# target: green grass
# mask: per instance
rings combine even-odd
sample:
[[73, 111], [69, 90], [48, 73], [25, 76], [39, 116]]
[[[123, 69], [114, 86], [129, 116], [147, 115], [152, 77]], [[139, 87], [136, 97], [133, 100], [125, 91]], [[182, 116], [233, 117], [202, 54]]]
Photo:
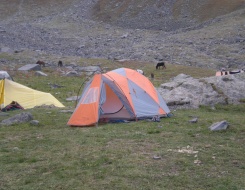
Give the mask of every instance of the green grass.
[[[130, 189], [243, 189], [245, 185], [244, 174], [245, 170], [244, 145], [244, 136], [245, 132], [243, 123], [245, 123], [244, 115], [245, 109], [244, 105], [238, 106], [217, 106], [215, 111], [203, 106], [197, 110], [179, 110], [174, 113], [174, 117], [161, 119], [159, 123], [144, 121], [125, 123], [99, 125], [99, 127], [71, 128], [65, 125], [71, 114], [65, 113], [60, 113], [58, 109], [35, 109], [29, 110], [40, 123], [40, 126], [32, 126], [24, 124], [0, 128], [0, 164], [1, 172], [0, 185], [1, 189]], [[230, 125], [228, 131], [214, 132], [209, 131], [208, 128], [212, 123], [226, 119]], [[178, 153], [177, 150], [191, 146], [197, 154]], [[190, 115], [199, 117], [198, 123], [194, 124], [189, 123]], [[193, 163], [197, 159], [201, 161], [200, 165]], [[160, 160], [153, 159], [154, 156], [160, 156]], [[15, 114], [19, 112], [11, 112]]]
[[[72, 128], [66, 125], [71, 113], [64, 113], [56, 108], [37, 108], [24, 111], [31, 112], [35, 120], [40, 120], [40, 126], [33, 126], [27, 123], [10, 126], [0, 126], [0, 189], [6, 190], [17, 189], [33, 189], [37, 190], [50, 189], [136, 189], [215, 189], [220, 190], [245, 189], [245, 175], [244, 138], [245, 132], [244, 125], [245, 104], [235, 106], [227, 106], [217, 105], [215, 111], [209, 107], [202, 106], [198, 109], [188, 110], [178, 110], [173, 112], [173, 118], [162, 118], [160, 122], [151, 122], [143, 120], [138, 122], [101, 124], [97, 127]], [[84, 77], [63, 77], [46, 67], [43, 72], [50, 74], [48, 77], [37, 77], [32, 73], [27, 74], [15, 73], [15, 81], [19, 82], [35, 89], [51, 93], [69, 109], [74, 107], [74, 102], [66, 102], [65, 98], [77, 94], [77, 90], [85, 79]], [[199, 68], [192, 68], [181, 66], [168, 65], [166, 70], [155, 70], [154, 65], [139, 63], [147, 73], [154, 72], [159, 81], [153, 81], [156, 85], [164, 80], [168, 80], [174, 75], [181, 73], [189, 74], [193, 76], [199, 73], [211, 74]], [[229, 121], [229, 128], [225, 131], [212, 132], [207, 128], [214, 123], [223, 120]], [[123, 66], [132, 68], [136, 68], [135, 64], [129, 63], [106, 63], [102, 63], [111, 69]], [[63, 85], [63, 88], [51, 89], [48, 83]], [[177, 152], [184, 149], [198, 151], [194, 154]], [[198, 122], [193, 124], [188, 121], [194, 116], [198, 118]], [[19, 113], [21, 111], [11, 111], [9, 116]], [[6, 116], [0, 116], [0, 120], [7, 118]], [[154, 160], [154, 156], [161, 158]]]

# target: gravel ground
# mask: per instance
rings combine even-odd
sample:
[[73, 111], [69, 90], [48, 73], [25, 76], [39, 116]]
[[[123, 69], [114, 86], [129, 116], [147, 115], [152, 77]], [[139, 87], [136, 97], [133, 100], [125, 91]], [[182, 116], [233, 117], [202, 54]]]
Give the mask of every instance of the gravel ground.
[[[144, 23], [146, 15], [142, 15], [130, 23], [134, 28], [127, 23], [126, 18], [122, 16], [120, 22], [117, 26], [100, 21], [91, 20], [92, 16], [92, 8], [97, 1], [87, 1], [74, 0], [72, 5], [68, 8], [61, 11], [57, 9], [52, 13], [46, 14], [44, 13], [35, 18], [35, 9], [26, 16], [23, 7], [19, 7], [18, 12], [10, 17], [0, 20], [0, 45], [2, 53], [8, 49], [8, 52], [20, 51], [24, 49], [35, 51], [41, 51], [60, 56], [77, 56], [87, 58], [128, 59], [150, 61], [154, 61], [161, 58], [171, 63], [203, 67], [217, 68], [218, 69], [222, 67], [235, 68], [245, 67], [245, 25], [244, 21], [245, 9], [239, 10], [231, 14], [216, 18], [201, 24], [193, 23], [191, 25], [185, 24], [172, 23], [169, 19], [167, 25], [171, 25], [169, 31], [157, 30], [149, 29], [149, 21], [145, 22], [145, 29], [137, 29], [137, 23]], [[153, 25], [166, 26], [166, 22], [162, 23], [154, 17], [149, 17]], [[146, 14], [153, 15], [156, 8], [148, 6], [142, 14]], [[166, 2], [171, 4], [171, 0]]]

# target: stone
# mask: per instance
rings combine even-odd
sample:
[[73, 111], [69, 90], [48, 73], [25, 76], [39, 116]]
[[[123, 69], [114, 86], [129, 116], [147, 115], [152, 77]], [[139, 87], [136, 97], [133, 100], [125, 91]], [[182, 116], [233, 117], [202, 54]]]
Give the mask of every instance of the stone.
[[101, 72], [101, 70], [100, 66], [87, 66], [85, 67], [78, 67], [78, 70], [84, 72], [97, 72], [97, 71]]
[[244, 91], [245, 93], [245, 73], [240, 73], [238, 74], [229, 75], [223, 76], [216, 76], [198, 79], [196, 79], [187, 75], [181, 74], [173, 78], [167, 83], [161, 84], [160, 88], [157, 88], [158, 91], [162, 96], [168, 106], [177, 106], [177, 108], [189, 106], [187, 107], [192, 108], [198, 108], [200, 105], [213, 106], [217, 104], [238, 104], [241, 99], [245, 98]]
[[24, 66], [23, 66], [18, 69], [20, 71], [41, 71], [41, 66], [37, 64], [28, 64]]
[[0, 71], [0, 80], [6, 78], [10, 80], [12, 80], [12, 78], [7, 71]]
[[66, 76], [79, 76], [78, 72], [76, 71], [69, 71], [67, 74], [66, 72]]
[[160, 156], [154, 155], [153, 158], [155, 160], [160, 160], [162, 158]]
[[66, 101], [75, 101], [79, 99], [81, 97], [77, 96], [73, 96], [68, 98], [67, 97]]
[[194, 118], [188, 121], [191, 123], [197, 123], [198, 119], [199, 118]]
[[35, 126], [39, 125], [39, 121], [37, 120], [31, 120], [30, 123], [32, 125], [37, 125]]
[[32, 114], [28, 112], [24, 112], [22, 113], [21, 113], [7, 119], [3, 120], [2, 121], [0, 124], [1, 125], [7, 125], [7, 126], [19, 123], [22, 123], [31, 121], [33, 118]]
[[36, 71], [35, 74], [37, 76], [48, 76], [48, 75], [40, 71]]
[[226, 130], [229, 125], [227, 122], [227, 121], [224, 120], [225, 121], [218, 122], [213, 124], [208, 128], [212, 131], [225, 130]]

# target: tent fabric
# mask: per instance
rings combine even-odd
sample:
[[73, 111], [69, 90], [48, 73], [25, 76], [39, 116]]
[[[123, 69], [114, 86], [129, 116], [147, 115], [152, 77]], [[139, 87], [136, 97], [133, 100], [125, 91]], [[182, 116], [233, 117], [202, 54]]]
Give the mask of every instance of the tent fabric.
[[120, 68], [115, 70], [108, 72], [104, 74], [96, 74], [91, 81], [89, 81], [84, 89], [80, 99], [74, 111], [67, 124], [71, 126], [91, 126], [96, 124], [101, 119], [135, 119], [151, 117], [156, 116], [162, 116], [166, 115], [171, 112], [163, 99], [159, 93], [155, 88], [148, 78], [134, 70], [126, 68]]
[[[4, 80], [0, 80], [0, 107], [2, 105], [4, 105]], [[3, 106], [3, 107], [4, 107], [5, 106]]]
[[99, 110], [99, 101], [100, 93], [101, 79], [101, 75], [96, 75], [90, 85], [83, 94], [78, 103], [78, 105], [82, 105], [81, 106], [77, 106], [73, 114], [72, 123], [74, 125], [80, 125], [80, 122], [83, 121], [86, 125], [90, 125], [94, 123], [94, 121], [96, 121], [98, 120]]
[[15, 101], [19, 103], [24, 109], [27, 109], [32, 108], [36, 106], [47, 105], [53, 105], [57, 107], [63, 107], [65, 106], [61, 103], [53, 96], [49, 93], [47, 93], [35, 90], [15, 82], [7, 79], [0, 81], [0, 96], [1, 94], [0, 101], [1, 108], [3, 105], [3, 107], [9, 104], [13, 101]]

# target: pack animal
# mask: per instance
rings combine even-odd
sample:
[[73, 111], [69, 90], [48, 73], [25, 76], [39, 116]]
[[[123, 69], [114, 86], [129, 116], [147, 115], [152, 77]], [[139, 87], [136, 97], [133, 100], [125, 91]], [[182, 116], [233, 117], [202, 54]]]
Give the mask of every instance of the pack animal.
[[161, 61], [163, 62], [158, 62], [156, 66], [156, 70], [157, 69], [159, 68], [159, 70], [161, 66], [163, 70], [165, 68], [166, 70], [165, 62]]
[[151, 73], [151, 79], [154, 79], [154, 75], [155, 74]]
[[39, 60], [40, 61], [38, 61], [35, 63], [41, 66], [45, 67], [45, 62]]
[[58, 63], [58, 67], [62, 67], [63, 66], [63, 62], [59, 60]]

